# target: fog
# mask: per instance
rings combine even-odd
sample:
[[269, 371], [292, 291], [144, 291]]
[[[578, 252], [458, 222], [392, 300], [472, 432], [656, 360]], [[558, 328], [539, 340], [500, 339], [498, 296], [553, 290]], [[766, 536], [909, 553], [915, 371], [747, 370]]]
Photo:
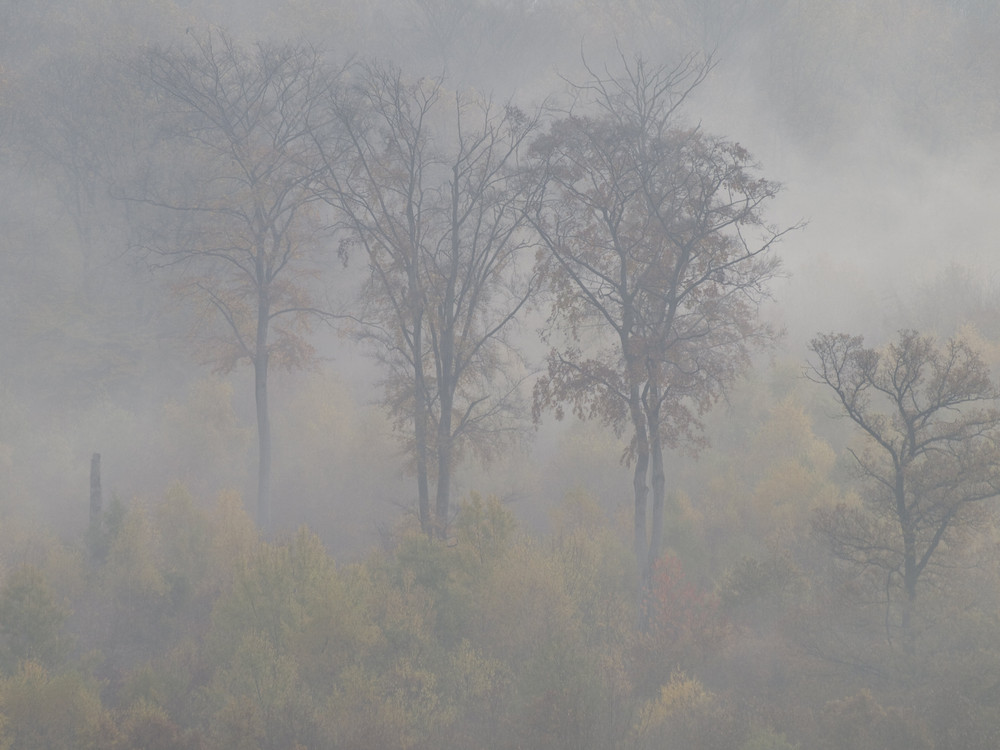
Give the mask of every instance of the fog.
[[[870, 508], [880, 480], [866, 460], [880, 445], [817, 368], [817, 334], [848, 334], [879, 350], [910, 329], [942, 343], [957, 335], [995, 377], [1000, 363], [999, 253], [995, 225], [1000, 186], [1000, 8], [981, 0], [861, 0], [829, 4], [790, 0], [421, 0], [80, 2], [0, 0], [0, 436], [0, 747], [139, 747], [140, 727], [158, 727], [160, 747], [986, 748], [996, 733], [997, 520], [992, 490], [942, 527], [919, 570], [847, 549], [831, 519]], [[559, 327], [560, 288], [540, 271], [542, 211], [507, 230], [507, 216], [535, 195], [509, 177], [510, 202], [488, 213], [511, 248], [466, 330], [480, 330], [473, 376], [457, 373], [450, 393], [442, 358], [428, 359], [426, 404], [413, 394], [413, 320], [393, 332], [391, 293], [407, 280], [387, 239], [392, 211], [350, 212], [406, 167], [393, 160], [370, 93], [398, 72], [396, 95], [427, 103], [428, 180], [461, 172], [448, 151], [457, 134], [534, 127], [497, 172], [539, 162], [541, 136], [568, 115], [593, 117], [594, 82], [625, 76], [642, 59], [652, 68], [692, 64], [705, 73], [670, 123], [746, 147], [755, 176], [781, 184], [761, 210], [781, 266], [754, 312], [774, 330], [699, 395], [680, 396], [693, 416], [666, 418], [662, 556], [646, 570], [633, 542], [636, 446], [627, 409], [542, 401], [555, 347], [601, 350], [610, 339], [587, 317], [579, 334]], [[169, 86], [170, 63], [229, 42], [236, 51], [298, 49], [340, 99], [259, 168], [303, 187], [300, 205], [260, 231], [249, 211], [222, 204], [237, 194], [205, 147], [215, 145]], [[250, 336], [253, 294], [224, 275], [243, 237], [258, 232], [288, 249], [271, 297], [295, 316], [274, 319], [266, 381], [269, 445], [263, 448], [260, 365]], [[897, 520], [875, 510], [856, 523], [892, 551]], [[88, 506], [92, 455], [101, 454], [102, 516], [95, 521]], [[427, 245], [442, 249], [460, 230], [426, 220]], [[449, 334], [431, 307], [425, 319], [428, 352]], [[31, 690], [77, 724], [26, 710]], [[388, 161], [370, 173], [338, 167], [378, 154]], [[426, 189], [427, 217], [445, 216], [438, 186]], [[977, 396], [948, 405], [954, 418], [991, 401]], [[267, 689], [243, 690], [262, 663], [272, 670]], [[931, 468], [912, 481], [944, 503]], [[429, 413], [430, 449], [414, 433], [421, 408]], [[459, 422], [443, 438], [441, 403]], [[352, 152], [349, 125], [371, 140]], [[59, 726], [31, 745], [33, 725]], [[269, 145], [264, 139], [241, 155], [250, 162]], [[491, 119], [520, 107], [515, 126]]]

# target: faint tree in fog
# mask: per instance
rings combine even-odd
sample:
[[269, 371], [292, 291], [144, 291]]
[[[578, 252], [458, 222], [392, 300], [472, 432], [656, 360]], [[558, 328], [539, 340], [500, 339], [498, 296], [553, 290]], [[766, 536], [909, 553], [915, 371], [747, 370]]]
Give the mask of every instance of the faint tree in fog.
[[109, 40], [83, 38], [78, 45], [65, 45], [57, 30], [47, 32], [53, 36], [39, 35], [36, 47], [15, 69], [7, 70], [0, 60], [0, 162], [10, 170], [2, 181], [6, 251], [0, 259], [4, 304], [17, 311], [2, 335], [21, 355], [8, 361], [16, 367], [35, 370], [24, 379], [53, 393], [60, 391], [78, 405], [101, 393], [117, 391], [139, 372], [150, 334], [150, 321], [135, 313], [143, 293], [131, 267], [117, 262], [126, 233], [125, 207], [109, 196], [109, 178], [131, 154], [135, 88], [112, 59]]
[[[598, 418], [620, 431], [629, 424], [633, 433], [628, 457], [634, 464], [634, 548], [643, 578], [647, 580], [661, 549], [665, 487], [663, 448], [699, 442], [700, 417], [747, 366], [752, 348], [769, 343], [775, 333], [758, 319], [757, 308], [779, 266], [772, 247], [783, 233], [765, 223], [762, 211], [779, 186], [756, 176], [751, 156], [739, 145], [678, 124], [676, 111], [711, 68], [690, 58], [673, 67], [653, 67], [639, 58], [619, 77], [596, 76], [576, 89], [590, 109], [570, 112], [532, 145], [540, 178], [546, 186], [533, 221], [546, 249], [539, 257], [539, 270], [554, 297], [547, 338], [556, 342], [548, 356], [548, 373], [535, 384], [535, 413], [553, 407], [559, 417], [566, 402], [580, 418]], [[652, 483], [651, 518], [646, 505]]]
[[918, 330], [945, 337], [954, 335], [964, 327], [972, 326], [980, 334], [990, 341], [1000, 340], [1000, 284], [995, 275], [982, 268], [972, 268], [953, 262], [944, 269], [937, 272], [915, 288], [900, 302], [899, 319], [916, 321]]
[[[386, 402], [399, 425], [413, 431], [409, 447], [416, 465], [418, 509], [422, 530], [444, 536], [448, 522], [452, 470], [462, 449], [468, 446], [484, 454], [509, 427], [508, 417], [517, 398], [520, 358], [507, 337], [533, 292], [525, 212], [527, 184], [518, 170], [520, 150], [538, 121], [512, 106], [499, 106], [474, 94], [456, 95], [444, 90], [441, 80], [406, 81], [398, 68], [371, 64], [356, 67], [354, 83], [331, 100], [348, 142], [349, 157], [329, 158], [331, 193], [344, 217], [344, 249], [364, 250], [371, 270], [356, 317], [358, 335], [371, 343], [386, 372]], [[437, 485], [432, 511], [430, 483]]]
[[863, 448], [850, 451], [867, 490], [861, 508], [842, 504], [817, 514], [816, 529], [830, 540], [835, 556], [865, 568], [881, 571], [886, 577], [886, 592], [902, 589], [901, 629], [908, 646], [912, 645], [911, 621], [921, 577], [961, 531], [977, 524], [976, 505], [1000, 495], [1000, 410], [997, 406], [998, 392], [979, 353], [958, 337], [941, 344], [914, 331], [901, 331], [896, 341], [881, 350], [865, 348], [862, 337], [831, 333], [814, 338], [810, 347], [815, 357], [809, 364], [807, 376], [833, 390], [844, 415], [854, 422], [863, 437]]
[[140, 63], [140, 73], [152, 86], [156, 100], [153, 126], [158, 137], [159, 160], [147, 165], [145, 179], [135, 197], [169, 214], [166, 229], [144, 243], [158, 264], [176, 266], [184, 276], [177, 291], [203, 305], [205, 330], [223, 332], [208, 335], [208, 355], [220, 371], [228, 371], [244, 360], [253, 365], [259, 450], [257, 515], [260, 526], [270, 527], [271, 430], [268, 403], [268, 375], [271, 365], [294, 369], [309, 361], [313, 352], [306, 338], [310, 316], [316, 313], [309, 290], [317, 269], [313, 256], [325, 234], [317, 188], [323, 167], [314, 145], [323, 125], [316, 120], [321, 94], [328, 84], [327, 72], [314, 49], [293, 45], [241, 47], [222, 32], [192, 35], [193, 43], [185, 49], [150, 48]]

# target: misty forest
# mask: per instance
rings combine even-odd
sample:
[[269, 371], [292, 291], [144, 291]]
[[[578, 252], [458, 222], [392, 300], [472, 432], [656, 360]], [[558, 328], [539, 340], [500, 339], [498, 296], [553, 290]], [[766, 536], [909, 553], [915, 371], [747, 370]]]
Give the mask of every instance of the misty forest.
[[1000, 252], [995, 221], [1000, 191], [1000, 4], [987, 0], [149, 0], [0, 0], [0, 749], [187, 750], [997, 750], [1000, 736]]

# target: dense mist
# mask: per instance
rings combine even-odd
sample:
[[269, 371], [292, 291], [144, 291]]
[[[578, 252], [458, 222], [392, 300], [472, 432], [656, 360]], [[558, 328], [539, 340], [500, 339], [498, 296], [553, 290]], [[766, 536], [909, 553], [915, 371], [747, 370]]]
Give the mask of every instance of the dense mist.
[[[1000, 194], [1000, 7], [984, 0], [859, 0], [830, 4], [790, 0], [421, 0], [77, 2], [0, 0], [0, 452], [0, 747], [201, 748], [996, 748], [998, 570], [1000, 261], [993, 219]], [[93, 455], [100, 454], [100, 494], [91, 495]]]

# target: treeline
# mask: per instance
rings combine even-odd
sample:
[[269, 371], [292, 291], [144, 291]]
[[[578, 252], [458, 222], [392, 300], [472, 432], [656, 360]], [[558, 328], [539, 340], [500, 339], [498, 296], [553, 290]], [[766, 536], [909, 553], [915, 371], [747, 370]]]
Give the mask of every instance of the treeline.
[[[743, 558], [709, 587], [676, 554], [666, 555], [655, 567], [646, 628], [637, 629], [634, 561], [628, 543], [592, 501], [578, 495], [563, 502], [546, 537], [528, 537], [498, 500], [473, 497], [462, 503], [449, 545], [429, 539], [416, 528], [398, 531], [391, 548], [354, 565], [338, 566], [306, 528], [275, 543], [262, 540], [235, 495], [222, 495], [206, 510], [177, 485], [158, 502], [110, 509], [100, 559], [88, 564], [84, 548], [4, 532], [10, 559], [18, 559], [0, 589], [0, 736], [7, 747], [27, 748], [206, 748], [577, 748], [874, 748], [989, 747], [998, 721], [993, 701], [974, 702], [955, 688], [976, 675], [988, 679], [990, 651], [978, 654], [979, 668], [952, 681], [929, 660], [893, 675], [908, 680], [905, 707], [894, 707], [861, 686], [845, 693], [841, 666], [809, 649], [836, 646], [838, 636], [816, 634], [844, 617], [841, 602], [826, 600], [819, 571], [800, 569], [792, 553], [761, 559]], [[968, 636], [974, 628], [956, 617], [951, 624]], [[873, 672], [888, 665], [872, 660]]]
[[[0, 533], [5, 568], [0, 593], [0, 735], [17, 747], [439, 747], [916, 748], [994, 748], [997, 602], [996, 513], [990, 506], [969, 509], [922, 576], [915, 604], [904, 587], [904, 539], [879, 514], [879, 496], [847, 479], [829, 442], [843, 438], [826, 402], [802, 403], [813, 392], [793, 373], [789, 378], [740, 386], [716, 419], [727, 428], [697, 462], [673, 460], [668, 468], [680, 489], [667, 494], [664, 523], [666, 553], [657, 560], [642, 613], [628, 506], [610, 515], [588, 494], [607, 483], [616, 448], [597, 430], [579, 430], [562, 450], [582, 486], [568, 494], [550, 520], [551, 533], [528, 532], [497, 499], [464, 498], [445, 542], [427, 538], [414, 516], [383, 537], [383, 550], [350, 565], [338, 563], [308, 529], [265, 542], [235, 493], [194, 498], [178, 484], [159, 500], [110, 503], [100, 536], [65, 542], [7, 515]], [[922, 495], [922, 522], [933, 521], [941, 496]], [[900, 610], [913, 604], [908, 634], [901, 631]], [[831, 541], [850, 553], [836, 559]]]

